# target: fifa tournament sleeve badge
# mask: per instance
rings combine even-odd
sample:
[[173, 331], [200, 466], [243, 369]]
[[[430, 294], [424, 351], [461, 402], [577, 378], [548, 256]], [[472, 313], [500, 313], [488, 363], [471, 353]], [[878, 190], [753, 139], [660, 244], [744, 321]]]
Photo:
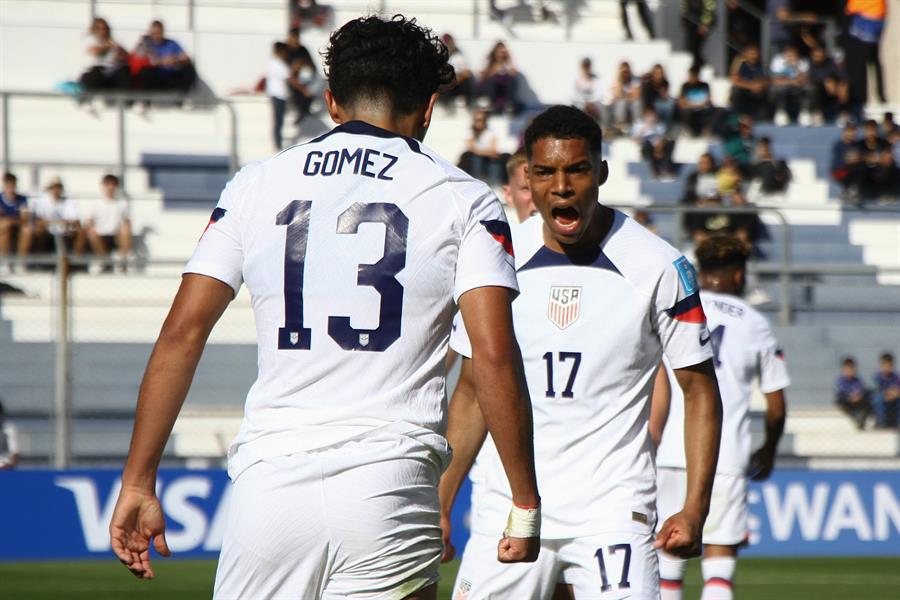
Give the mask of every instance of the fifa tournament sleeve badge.
[[699, 289], [695, 270], [691, 264], [686, 258], [682, 256], [676, 260], [673, 263], [677, 271], [686, 295], [694, 294]]

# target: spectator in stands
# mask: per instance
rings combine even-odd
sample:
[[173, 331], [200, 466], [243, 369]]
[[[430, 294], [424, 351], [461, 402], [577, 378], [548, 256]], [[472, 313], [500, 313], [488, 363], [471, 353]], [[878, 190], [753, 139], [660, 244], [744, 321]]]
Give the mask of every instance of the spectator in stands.
[[731, 233], [733, 229], [732, 216], [720, 210], [723, 205], [721, 196], [713, 192], [705, 196], [698, 196], [695, 206], [696, 210], [685, 214], [683, 226], [688, 233], [694, 247], [706, 240], [710, 235], [718, 233]]
[[808, 77], [808, 103], [809, 109], [816, 121], [830, 124], [835, 121], [840, 111], [847, 104], [847, 84], [845, 75], [832, 58], [828, 56], [823, 46], [817, 46], [811, 49]]
[[474, 177], [484, 180], [491, 184], [500, 183], [503, 164], [498, 148], [497, 137], [488, 125], [489, 111], [485, 109], [480, 109], [473, 112], [471, 129], [466, 144], [466, 148], [459, 161], [459, 167]]
[[685, 46], [692, 55], [693, 59], [692, 66], [702, 67], [704, 63], [703, 52], [703, 46], [710, 32], [716, 23], [716, 16], [717, 4], [716, 0], [681, 0], [681, 21], [685, 36]]
[[795, 46], [788, 44], [782, 51], [773, 57], [770, 65], [771, 87], [775, 111], [775, 123], [781, 125], [787, 122], [794, 125], [798, 123], [801, 108], [805, 105], [805, 101], [808, 81], [809, 62], [805, 59], [801, 58]]
[[633, 74], [629, 63], [624, 61], [620, 63], [616, 77], [610, 88], [609, 101], [607, 109], [608, 115], [606, 122], [610, 124], [615, 133], [624, 134], [629, 131], [631, 123], [641, 115], [641, 89], [640, 80]]
[[870, 394], [857, 375], [857, 368], [855, 360], [851, 357], [847, 357], [842, 360], [841, 373], [837, 379], [835, 386], [836, 390], [835, 403], [852, 418], [860, 430], [864, 428], [867, 417], [871, 414]]
[[289, 51], [287, 44], [277, 41], [273, 46], [273, 54], [266, 68], [265, 83], [265, 90], [270, 99], [273, 112], [273, 141], [276, 152], [282, 150], [282, 131], [288, 99], [290, 95], [290, 86], [289, 82], [292, 78], [291, 68], [288, 63]]
[[592, 60], [586, 56], [581, 62], [578, 74], [575, 79], [573, 105], [588, 114], [599, 122], [602, 118], [603, 101], [602, 78], [592, 70]]
[[10, 470], [15, 468], [20, 458], [19, 446], [18, 431], [15, 425], [7, 420], [4, 407], [0, 400], [0, 470]]
[[820, 38], [823, 27], [818, 15], [814, 12], [795, 10], [796, 8], [794, 0], [767, 0], [766, 7], [770, 23], [770, 43], [777, 51], [792, 43], [804, 57], [809, 55], [808, 50], [821, 44]]
[[744, 177], [749, 179], [753, 176], [752, 161], [755, 154], [756, 140], [753, 134], [753, 119], [747, 115], [736, 117], [736, 128], [731, 124], [730, 132], [726, 137], [723, 144], [724, 154], [733, 158]]
[[[736, 49], [742, 48], [747, 44], [761, 39], [761, 24], [759, 19], [745, 8], [745, 3], [738, 0], [726, 0], [726, 6], [727, 42], [726, 47], [727, 59], [726, 64], [731, 64], [737, 53]], [[759, 8], [760, 4], [764, 4], [766, 0], [759, 0], [750, 3], [751, 11], [754, 4]]]
[[705, 198], [718, 195], [717, 166], [714, 157], [708, 151], [699, 157], [696, 170], [687, 176], [685, 183], [685, 190], [680, 203], [692, 205], [696, 204], [699, 198]]
[[743, 177], [741, 170], [734, 158], [730, 155], [726, 154], [723, 158], [719, 169], [717, 173], [717, 186], [718, 196], [725, 200], [730, 200], [731, 196], [742, 189]]
[[876, 78], [876, 92], [879, 100], [883, 103], [887, 102], [884, 91], [884, 82], [880, 57], [880, 40], [884, 28], [886, 13], [886, 0], [848, 0], [845, 9], [847, 16], [847, 28], [843, 38], [846, 68], [849, 88], [849, 103], [862, 108], [868, 103], [868, 68], [870, 64], [874, 67]]
[[890, 142], [892, 135], [900, 130], [900, 126], [894, 120], [894, 114], [890, 111], [886, 111], [883, 115], [880, 125], [880, 135]]
[[846, 201], [855, 202], [859, 201], [859, 189], [865, 174], [865, 168], [861, 162], [857, 136], [857, 126], [851, 122], [843, 128], [840, 139], [836, 141], [832, 148], [831, 169], [832, 178], [842, 186], [842, 198]]
[[292, 27], [299, 28], [305, 24], [310, 23], [317, 27], [324, 27], [328, 20], [328, 15], [330, 11], [330, 7], [321, 4], [316, 0], [294, 0], [291, 4], [291, 13]]
[[668, 139], [666, 135], [666, 126], [659, 120], [655, 110], [652, 106], [645, 106], [642, 119], [634, 123], [631, 134], [640, 145], [642, 157], [647, 161], [654, 179], [674, 179], [674, 166], [672, 162], [672, 155], [674, 147], [674, 140]]
[[879, 369], [874, 376], [875, 386], [873, 396], [873, 401], [876, 423], [876, 427], [896, 428], [900, 419], [900, 377], [894, 367], [894, 356], [889, 352], [883, 352], [879, 358]]
[[480, 94], [488, 97], [492, 111], [496, 113], [508, 112], [517, 115], [521, 108], [517, 100], [518, 72], [512, 60], [509, 50], [503, 42], [497, 42], [492, 49], [487, 58], [487, 64], [480, 76]]
[[693, 136], [698, 136], [705, 132], [708, 133], [711, 123], [714, 109], [711, 99], [710, 87], [707, 83], [700, 80], [698, 67], [691, 66], [688, 73], [688, 78], [682, 86], [678, 101], [678, 108], [684, 124], [689, 130]]
[[13, 264], [8, 261], [13, 245], [14, 239], [18, 241], [18, 256], [21, 263], [27, 253], [31, 243], [30, 214], [26, 197], [18, 193], [17, 186], [17, 177], [13, 174], [8, 172], [3, 175], [2, 190], [0, 194], [0, 275], [8, 274], [13, 269]]
[[624, 28], [627, 40], [633, 40], [633, 36], [627, 12], [627, 4], [632, 1], [637, 7], [640, 19], [650, 39], [654, 39], [655, 35], [652, 23], [652, 16], [647, 5], [646, 0], [620, 0], [620, 11], [623, 28]]
[[533, 202], [530, 185], [527, 176], [527, 157], [524, 151], [520, 150], [513, 154], [506, 163], [507, 183], [502, 186], [502, 193], [506, 204], [515, 214], [517, 222], [522, 222], [538, 212]]
[[55, 247], [57, 236], [61, 237], [67, 249], [71, 249], [76, 255], [82, 254], [85, 246], [85, 239], [76, 205], [73, 200], [65, 195], [63, 183], [60, 178], [54, 177], [46, 187], [46, 195], [39, 198], [35, 203], [33, 211], [34, 215], [34, 244], [41, 251], [48, 251]]
[[872, 198], [880, 201], [896, 201], [900, 196], [900, 169], [895, 161], [893, 154], [889, 148], [880, 153], [878, 164], [871, 169], [870, 177], [871, 181], [871, 194]]
[[863, 124], [863, 137], [857, 144], [860, 159], [859, 168], [861, 173], [858, 177], [861, 195], [862, 199], [874, 199], [890, 194], [890, 180], [885, 178], [885, 172], [890, 171], [889, 165], [893, 163], [890, 144], [880, 136], [877, 121], [870, 119]]
[[[759, 240], [768, 238], [768, 232], [758, 213], [732, 213], [728, 215], [731, 222], [731, 233], [750, 246], [754, 257], [759, 258], [765, 258], [758, 245]], [[729, 206], [733, 208], [755, 208], [753, 204], [747, 200], [746, 195], [742, 189], [738, 189], [731, 196]]]
[[288, 57], [286, 61], [289, 64], [293, 64], [299, 60], [315, 66], [312, 56], [308, 49], [301, 43], [300, 34], [300, 29], [296, 27], [292, 27], [289, 31], [285, 43], [288, 49]]
[[79, 81], [87, 92], [118, 90], [128, 90], [131, 82], [131, 75], [128, 64], [128, 53], [112, 38], [110, 26], [104, 18], [94, 18], [89, 31], [90, 37], [86, 50], [91, 59], [91, 63], [87, 70], [81, 75]]
[[652, 67], [651, 71], [642, 78], [641, 91], [642, 107], [652, 107], [660, 120], [666, 125], [667, 130], [670, 128], [675, 116], [676, 100], [671, 97], [669, 83], [664, 68], [659, 63]]
[[[114, 268], [120, 272], [124, 272], [133, 246], [132, 231], [127, 200], [121, 196], [119, 188], [119, 177], [108, 173], [101, 179], [101, 197], [90, 206], [85, 223], [85, 233], [93, 253], [100, 261], [91, 264], [90, 272], [108, 271]], [[108, 262], [112, 252], [113, 263]]]
[[455, 71], [455, 82], [446, 89], [441, 91], [441, 101], [452, 106], [454, 102], [462, 101], [466, 107], [471, 107], [475, 94], [475, 78], [462, 51], [458, 48], [452, 35], [446, 32], [441, 39], [447, 48], [449, 56], [448, 61]]
[[735, 59], [730, 71], [730, 76], [732, 85], [731, 94], [731, 106], [737, 113], [754, 117], [761, 116], [765, 121], [770, 118], [771, 110], [768, 99], [769, 77], [760, 61], [759, 47], [755, 44], [749, 44], [743, 50], [740, 56]]
[[301, 56], [294, 59], [290, 64], [290, 76], [287, 81], [292, 100], [296, 113], [294, 124], [299, 125], [314, 109], [315, 100], [321, 97], [325, 84], [314, 64], [309, 60]]
[[760, 181], [760, 191], [765, 194], [785, 193], [792, 176], [790, 170], [785, 161], [774, 157], [771, 150], [771, 140], [767, 137], [761, 137], [756, 147], [756, 154], [753, 166], [754, 177]]
[[193, 86], [197, 76], [192, 62], [179, 43], [174, 40], [165, 37], [164, 26], [161, 21], [156, 20], [151, 23], [148, 34], [142, 37], [134, 53], [144, 59], [146, 63], [139, 71], [136, 76], [137, 86], [141, 89], [151, 91], [176, 91], [185, 93]]

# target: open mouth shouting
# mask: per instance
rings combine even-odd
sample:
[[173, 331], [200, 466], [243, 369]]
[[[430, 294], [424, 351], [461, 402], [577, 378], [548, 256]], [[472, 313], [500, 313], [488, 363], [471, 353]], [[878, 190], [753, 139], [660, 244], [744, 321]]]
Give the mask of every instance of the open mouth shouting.
[[580, 230], [582, 219], [580, 212], [575, 205], [561, 205], [551, 208], [551, 226], [560, 234], [566, 236], [570, 236], [574, 235]]

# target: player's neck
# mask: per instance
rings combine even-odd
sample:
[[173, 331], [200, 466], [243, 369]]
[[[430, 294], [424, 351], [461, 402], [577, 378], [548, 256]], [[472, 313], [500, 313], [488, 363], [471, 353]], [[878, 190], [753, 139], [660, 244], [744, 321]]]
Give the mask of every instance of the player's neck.
[[423, 124], [423, 115], [419, 112], [407, 115], [396, 115], [388, 111], [372, 110], [353, 110], [340, 113], [340, 123], [345, 123], [349, 121], [360, 121], [398, 135], [421, 140], [424, 136], [426, 128]]

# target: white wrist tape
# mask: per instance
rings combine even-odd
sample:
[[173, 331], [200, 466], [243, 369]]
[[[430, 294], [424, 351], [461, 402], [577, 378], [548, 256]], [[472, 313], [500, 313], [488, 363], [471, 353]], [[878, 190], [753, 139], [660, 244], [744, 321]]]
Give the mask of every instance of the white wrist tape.
[[532, 508], [521, 508], [513, 505], [508, 516], [507, 526], [504, 532], [504, 537], [526, 538], [539, 537], [541, 524], [541, 512], [540, 507]]

